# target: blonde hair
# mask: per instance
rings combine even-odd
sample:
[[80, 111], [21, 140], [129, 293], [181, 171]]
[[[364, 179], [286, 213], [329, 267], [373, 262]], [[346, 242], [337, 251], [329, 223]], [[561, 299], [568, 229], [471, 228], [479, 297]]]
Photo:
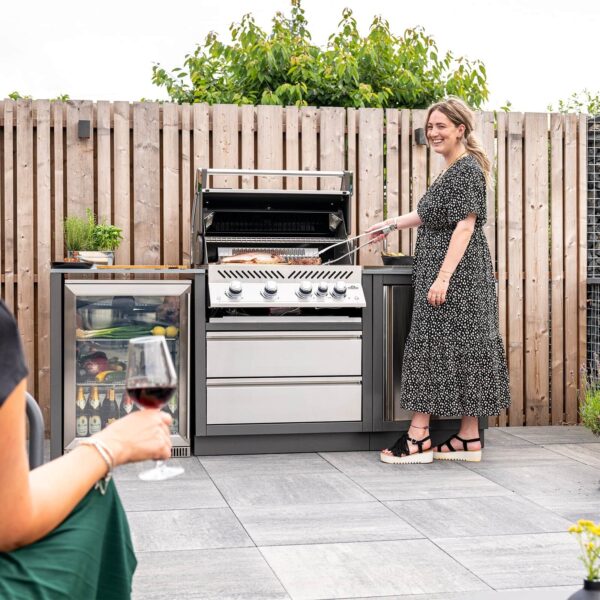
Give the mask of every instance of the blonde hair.
[[442, 113], [456, 126], [463, 125], [465, 128], [463, 141], [467, 152], [473, 155], [479, 164], [483, 172], [487, 184], [489, 185], [491, 181], [491, 162], [475, 135], [473, 133], [473, 113], [469, 106], [461, 99], [454, 97], [450, 97], [432, 105], [428, 109], [426, 121], [427, 124], [433, 111], [438, 111]]

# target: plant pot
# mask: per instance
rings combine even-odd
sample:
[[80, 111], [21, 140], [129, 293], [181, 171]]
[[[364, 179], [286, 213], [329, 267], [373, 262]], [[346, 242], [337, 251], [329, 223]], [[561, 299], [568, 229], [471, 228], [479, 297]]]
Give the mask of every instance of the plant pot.
[[582, 589], [569, 596], [569, 600], [600, 600], [600, 580], [591, 580], [585, 579], [584, 584]]

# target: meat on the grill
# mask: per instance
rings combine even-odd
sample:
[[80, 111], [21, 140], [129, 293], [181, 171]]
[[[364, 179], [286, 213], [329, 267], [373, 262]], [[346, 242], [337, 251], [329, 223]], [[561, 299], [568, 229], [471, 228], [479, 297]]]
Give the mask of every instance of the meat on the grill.
[[288, 262], [284, 258], [278, 255], [270, 253], [252, 252], [248, 252], [222, 258], [220, 262], [224, 264], [280, 264]]
[[292, 257], [287, 260], [288, 264], [295, 265], [320, 265], [322, 261], [320, 257]]

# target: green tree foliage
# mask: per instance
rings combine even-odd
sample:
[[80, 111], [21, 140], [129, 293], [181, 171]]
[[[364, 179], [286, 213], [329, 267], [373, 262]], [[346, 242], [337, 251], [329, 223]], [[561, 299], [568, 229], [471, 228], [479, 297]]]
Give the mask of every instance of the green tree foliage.
[[407, 29], [401, 37], [391, 34], [388, 21], [376, 16], [366, 37], [361, 37], [351, 10], [345, 9], [337, 32], [331, 35], [325, 48], [313, 46], [301, 0], [292, 0], [290, 18], [278, 12], [273, 19], [272, 31], [267, 33], [257, 26], [251, 14], [245, 15], [239, 24], [230, 25], [231, 44], [224, 44], [213, 32], [208, 35], [203, 45], [198, 45], [193, 54], [186, 55], [184, 65], [168, 72], [158, 64], [153, 67], [152, 83], [166, 89], [171, 100], [180, 103], [206, 102], [210, 104], [220, 103], [360, 107], [399, 107], [422, 108], [448, 95], [460, 96], [475, 108], [479, 108], [488, 97], [486, 70], [482, 62], [454, 56], [450, 51], [440, 56], [434, 39], [421, 28]]
[[[558, 102], [557, 111], [561, 113], [585, 113], [591, 115], [600, 115], [600, 92], [593, 93], [585, 88], [582, 92], [575, 92], [565, 100], [559, 100]], [[547, 109], [551, 112], [554, 112], [553, 105], [548, 105]]]

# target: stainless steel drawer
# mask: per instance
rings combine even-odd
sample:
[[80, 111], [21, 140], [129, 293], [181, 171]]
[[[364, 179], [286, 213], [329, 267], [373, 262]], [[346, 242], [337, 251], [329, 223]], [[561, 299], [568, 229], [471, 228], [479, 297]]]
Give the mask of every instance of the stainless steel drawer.
[[362, 384], [360, 378], [296, 378], [294, 379], [243, 379], [237, 380], [217, 379], [209, 380], [207, 387], [207, 424], [281, 423], [304, 422], [360, 421], [362, 416]]
[[230, 377], [313, 376], [358, 376], [362, 374], [361, 361], [361, 331], [295, 331], [283, 332], [277, 331], [245, 332], [207, 332], [207, 378]]

